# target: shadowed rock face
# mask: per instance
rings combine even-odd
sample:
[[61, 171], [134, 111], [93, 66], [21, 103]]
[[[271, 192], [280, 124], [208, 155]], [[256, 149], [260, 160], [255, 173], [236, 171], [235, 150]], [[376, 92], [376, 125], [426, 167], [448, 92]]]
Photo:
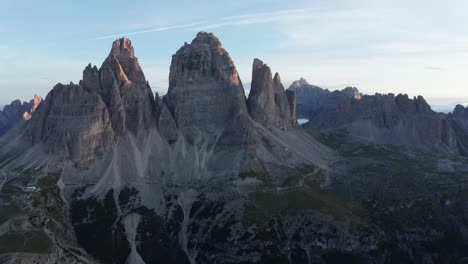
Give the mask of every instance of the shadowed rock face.
[[293, 120], [294, 115], [291, 110], [291, 106], [295, 104], [294, 94], [290, 93], [288, 98], [285, 92], [278, 72], [272, 79], [272, 73], [270, 68], [259, 59], [255, 59], [253, 63], [251, 89], [248, 100], [248, 107], [251, 118], [266, 127], [276, 127], [285, 130], [290, 128], [295, 125], [295, 117]]
[[49, 94], [28, 125], [28, 131], [31, 136], [32, 143], [43, 143], [48, 147], [48, 152], [62, 155], [65, 158], [73, 161], [79, 164], [83, 164], [96, 158], [111, 150], [116, 145], [116, 139], [111, 124], [106, 106], [99, 95], [96, 93], [87, 91], [81, 86], [73, 84], [65, 85], [57, 84]]
[[29, 103], [23, 102], [22, 104], [20, 100], [15, 100], [10, 104], [4, 107], [2, 111], [0, 111], [0, 136], [6, 133], [22, 121], [26, 121], [31, 119], [32, 115], [36, 110], [42, 101], [41, 97], [36, 95]]
[[116, 147], [119, 138], [130, 133], [137, 137], [141, 137], [148, 133], [151, 128], [157, 126], [156, 115], [156, 104], [151, 90], [140, 67], [130, 40], [125, 38], [114, 41], [111, 52], [99, 70], [90, 64], [83, 70], [83, 79], [79, 85], [72, 84], [68, 85], [57, 84], [47, 97], [47, 102], [37, 109], [37, 117], [32, 118], [26, 130], [32, 144], [41, 143], [45, 145], [49, 153], [57, 154], [78, 164], [86, 164], [102, 156]]
[[144, 74], [134, 54], [134, 49], [130, 40], [125, 37], [114, 42], [110, 53], [99, 70], [95, 67], [87, 66], [83, 73], [83, 80], [79, 83], [86, 90], [98, 93], [102, 98], [108, 109], [113, 128], [116, 134], [120, 136], [125, 135], [127, 130], [138, 136], [147, 133], [151, 127], [155, 127], [156, 123], [155, 114], [156, 106], [151, 89], [145, 78]]
[[213, 34], [201, 32], [196, 37], [191, 44], [186, 44], [173, 55], [170, 70], [168, 94], [164, 97], [164, 102], [173, 116], [178, 128], [189, 134], [194, 135], [200, 133], [217, 134], [227, 130], [235, 137], [243, 137], [248, 116], [244, 91], [234, 63], [217, 38]]
[[[307, 119], [323, 106], [329, 96], [335, 96], [327, 89], [323, 89], [317, 86], [312, 85], [307, 82], [304, 78], [299, 79], [301, 80], [294, 81], [288, 89], [289, 91], [293, 91], [296, 93], [297, 101], [297, 117]], [[340, 95], [344, 95], [345, 98], [354, 98], [358, 100], [361, 99], [361, 94], [357, 88], [353, 87], [348, 87], [340, 91]]]
[[394, 144], [429, 149], [435, 148], [453, 153], [457, 152], [457, 140], [450, 122], [445, 114], [438, 114], [433, 111], [422, 96], [415, 97], [411, 99], [406, 95], [383, 94], [367, 95], [361, 95], [356, 88], [348, 87], [343, 90], [331, 92], [310, 86], [302, 81], [293, 84], [291, 89], [303, 95], [308, 102], [303, 100], [302, 114], [306, 115], [310, 111], [307, 117], [309, 121], [304, 127], [321, 130], [336, 130], [345, 129], [353, 139], [379, 144]]
[[454, 110], [449, 116], [450, 121], [454, 131], [457, 137], [457, 146], [460, 153], [465, 156], [468, 156], [468, 109], [461, 105], [457, 105]]
[[[395, 263], [456, 262], [466, 256], [466, 222], [468, 211], [464, 197], [467, 191], [463, 183], [468, 167], [458, 160], [440, 160], [441, 153], [423, 153], [412, 149], [344, 142], [341, 138], [299, 129], [284, 129], [295, 125], [295, 91], [284, 91], [278, 74], [273, 77], [268, 67], [258, 60], [254, 64], [255, 90], [247, 105], [237, 72], [229, 56], [213, 34], [200, 33], [192, 43], [183, 47], [174, 55], [170, 78], [170, 92], [166, 97], [152, 96], [128, 39], [115, 41], [111, 52], [101, 68], [87, 66], [80, 85], [56, 85], [30, 120], [24, 123], [25, 133], [17, 135], [12, 131], [0, 139], [0, 189], [5, 190], [0, 203], [6, 198], [20, 208], [28, 209], [6, 223], [5, 205], [0, 206], [1, 242], [20, 241], [4, 254], [1, 247], [0, 263], [9, 258], [20, 263], [96, 263], [311, 263]], [[451, 139], [443, 126], [451, 126], [446, 117], [434, 113], [423, 99], [389, 95], [361, 96], [355, 87], [328, 94], [318, 108], [329, 120], [316, 119], [332, 129], [346, 127], [354, 134], [374, 140], [416, 141], [424, 136], [416, 128], [427, 132], [429, 140]], [[36, 254], [17, 254], [27, 246], [23, 234], [43, 230], [33, 244], [50, 244]], [[467, 110], [458, 107], [452, 120], [464, 120]], [[39, 192], [25, 192], [32, 183], [39, 188]], [[92, 257], [88, 256], [78, 245], [82, 246]], [[69, 160], [81, 166], [70, 166]], [[50, 175], [56, 168], [62, 172]], [[30, 140], [32, 145], [19, 144]], [[11, 145], [15, 151], [7, 152]]]

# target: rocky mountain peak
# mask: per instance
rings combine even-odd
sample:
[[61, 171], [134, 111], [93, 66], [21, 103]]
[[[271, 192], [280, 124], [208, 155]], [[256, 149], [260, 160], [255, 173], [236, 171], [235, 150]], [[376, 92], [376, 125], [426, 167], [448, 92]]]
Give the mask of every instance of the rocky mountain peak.
[[212, 49], [222, 49], [222, 45], [218, 38], [212, 33], [202, 32], [198, 32], [200, 33], [197, 33], [196, 37], [191, 43], [191, 45], [196, 46], [203, 46], [208, 47]]
[[344, 94], [350, 98], [353, 98], [359, 100], [363, 97], [362, 96], [359, 90], [355, 87], [347, 87], [342, 90], [342, 91]]
[[459, 105], [456, 105], [452, 113], [454, 116], [459, 117], [465, 117], [463, 116], [468, 115], [468, 108], [466, 108], [462, 105], [458, 104]]
[[37, 95], [36, 94], [32, 100], [31, 100], [29, 104], [31, 108], [30, 109], [29, 111], [25, 111], [23, 114], [23, 120], [27, 121], [31, 119], [33, 114], [34, 114], [39, 106], [43, 101], [42, 97]]
[[275, 74], [273, 79], [278, 82], [281, 82], [281, 77], [279, 73], [278, 72], [276, 73]]
[[251, 89], [248, 100], [248, 106], [249, 112], [252, 118], [259, 123], [267, 127], [275, 127], [283, 129], [287, 129], [291, 127], [295, 124], [295, 117], [292, 121], [291, 105], [295, 104], [295, 93], [292, 93], [287, 96], [283, 87], [279, 73], [276, 73], [272, 79], [272, 73], [270, 68], [259, 59], [255, 59], [252, 68], [252, 80]]
[[211, 33], [200, 32], [192, 42], [184, 45], [173, 55], [170, 70], [168, 94], [164, 97], [164, 102], [173, 116], [179, 128], [195, 128], [203, 131], [224, 129], [228, 124], [230, 126], [245, 119], [247, 110], [244, 91], [234, 63], [217, 38]]
[[110, 54], [116, 57], [120, 58], [125, 57], [134, 58], [134, 49], [131, 40], [125, 37], [123, 37], [113, 42], [111, 52]]
[[85, 164], [89, 161], [93, 160], [97, 157], [101, 157], [115, 146], [115, 138], [109, 118], [109, 114], [105, 105], [100, 96], [95, 92], [87, 90], [80, 85], [72, 84], [64, 85], [59, 83], [50, 91], [45, 100], [35, 113], [33, 118], [28, 122], [27, 133], [33, 144], [41, 143], [45, 145], [49, 153], [60, 155], [79, 164]]
[[85, 69], [83, 71], [83, 78], [80, 82], [80, 85], [84, 87], [86, 89], [100, 93], [101, 88], [99, 76], [99, 71], [97, 67], [95, 66], [93, 67], [90, 62]]
[[122, 82], [129, 81], [140, 84], [146, 84], [146, 80], [143, 72], [138, 62], [138, 60], [135, 56], [134, 48], [131, 42], [128, 38], [122, 38], [113, 42], [112, 48], [110, 53], [103, 65], [103, 66], [110, 67], [117, 79]]
[[293, 82], [290, 87], [301, 87], [303, 86], [310, 85], [302, 76], [299, 80]]
[[39, 95], [35, 95], [33, 99], [29, 102], [21, 102], [20, 100], [16, 100], [5, 106], [1, 112], [0, 110], [0, 136], [6, 133], [13, 128], [22, 121], [26, 121], [30, 120], [33, 114], [39, 106], [43, 100]]
[[257, 58], [255, 58], [253, 64], [252, 68], [252, 72], [254, 72], [264, 66], [264, 65], [263, 61]]

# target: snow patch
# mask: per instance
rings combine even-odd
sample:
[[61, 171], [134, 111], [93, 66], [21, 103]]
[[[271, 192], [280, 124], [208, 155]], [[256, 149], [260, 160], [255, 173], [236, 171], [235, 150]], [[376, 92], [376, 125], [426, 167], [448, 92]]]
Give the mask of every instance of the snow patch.
[[306, 123], [309, 122], [309, 119], [305, 119], [302, 118], [298, 119], [297, 120], [298, 124], [301, 125]]

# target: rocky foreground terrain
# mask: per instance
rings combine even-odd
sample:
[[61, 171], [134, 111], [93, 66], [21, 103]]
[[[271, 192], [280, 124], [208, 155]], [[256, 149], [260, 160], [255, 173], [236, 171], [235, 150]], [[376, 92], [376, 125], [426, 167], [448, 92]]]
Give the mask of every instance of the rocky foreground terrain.
[[[108, 56], [100, 68], [88, 64], [79, 84], [57, 84], [29, 117], [13, 126], [0, 140], [0, 263], [366, 263], [462, 263], [468, 259], [468, 165], [463, 148], [468, 140], [468, 110], [460, 106], [449, 116], [434, 113], [423, 99], [389, 95], [364, 96], [353, 87], [336, 92], [305, 88], [305, 80], [298, 81], [285, 91], [278, 73], [273, 75], [270, 68], [257, 58], [253, 62], [251, 92], [247, 99], [234, 62], [214, 34], [200, 32], [192, 42], [181, 47], [172, 57], [167, 96], [154, 95], [139, 64], [131, 40], [124, 38], [115, 41]], [[308, 117], [306, 129], [297, 126], [296, 117]]]

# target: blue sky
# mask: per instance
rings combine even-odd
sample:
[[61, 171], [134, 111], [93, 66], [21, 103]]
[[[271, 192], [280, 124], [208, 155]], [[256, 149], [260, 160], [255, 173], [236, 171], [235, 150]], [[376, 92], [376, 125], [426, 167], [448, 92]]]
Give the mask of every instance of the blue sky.
[[456, 0], [439, 1], [403, 0], [383, 1], [375, 0], [331, 1], [313, 0], [267, 1], [263, 0], [211, 1], [132, 1], [20, 1], [0, 1], [0, 106], [16, 98], [26, 100], [37, 94], [44, 96], [58, 82], [78, 82], [85, 66], [89, 63], [100, 65], [109, 52], [112, 41], [121, 36], [128, 36], [133, 42], [137, 56], [153, 89], [163, 94], [167, 91], [170, 57], [185, 41], [190, 42], [198, 31], [203, 30], [215, 33], [233, 58], [244, 83], [250, 83], [252, 62], [257, 56], [281, 74], [283, 81], [286, 85], [302, 76], [312, 83], [331, 89], [342, 88], [349, 85], [356, 86], [364, 93], [407, 93], [411, 96], [422, 94], [434, 105], [442, 105], [468, 102], [468, 5], [468, 1]]

